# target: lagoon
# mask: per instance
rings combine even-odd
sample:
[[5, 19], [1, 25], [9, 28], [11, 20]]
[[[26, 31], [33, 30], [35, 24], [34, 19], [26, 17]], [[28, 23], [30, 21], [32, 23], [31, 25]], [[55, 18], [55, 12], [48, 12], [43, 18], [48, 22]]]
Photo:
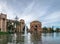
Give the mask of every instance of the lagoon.
[[30, 34], [32, 33], [27, 33], [25, 37], [24, 34], [25, 33], [15, 33], [13, 34], [6, 34], [0, 35], [0, 44], [60, 44], [60, 33], [34, 33]]

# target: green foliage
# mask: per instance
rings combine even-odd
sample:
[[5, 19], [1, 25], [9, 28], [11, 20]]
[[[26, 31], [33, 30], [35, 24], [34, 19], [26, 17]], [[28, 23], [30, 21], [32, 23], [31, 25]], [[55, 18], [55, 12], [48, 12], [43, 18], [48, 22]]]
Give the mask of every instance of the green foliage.
[[2, 34], [10, 34], [7, 32], [0, 32], [0, 36]]
[[56, 28], [55, 32], [56, 30], [56, 32], [60, 32], [60, 28]]
[[12, 22], [7, 22], [7, 26], [8, 32], [12, 32], [14, 29], [14, 23], [12, 26]]
[[52, 28], [43, 27], [43, 32], [54, 32], [54, 29]]

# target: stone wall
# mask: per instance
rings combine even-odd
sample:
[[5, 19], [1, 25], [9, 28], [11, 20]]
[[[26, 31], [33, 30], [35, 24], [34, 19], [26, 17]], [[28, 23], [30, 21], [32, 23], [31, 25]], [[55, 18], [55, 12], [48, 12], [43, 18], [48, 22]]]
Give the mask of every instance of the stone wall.
[[30, 24], [30, 31], [35, 32], [36, 31], [40, 31], [41, 33], [42, 29], [41, 26], [42, 26], [41, 22], [37, 21], [32, 21]]
[[7, 24], [7, 15], [2, 13], [0, 13], [0, 31], [3, 32], [7, 32], [6, 26]]

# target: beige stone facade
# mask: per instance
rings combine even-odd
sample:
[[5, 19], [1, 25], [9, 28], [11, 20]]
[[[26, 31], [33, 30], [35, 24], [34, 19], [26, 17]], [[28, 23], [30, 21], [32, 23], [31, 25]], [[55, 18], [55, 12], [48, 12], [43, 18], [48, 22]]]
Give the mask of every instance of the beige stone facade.
[[20, 31], [23, 32], [24, 32], [25, 24], [25, 22], [22, 18], [20, 21]]
[[7, 24], [7, 19], [6, 21], [7, 17], [6, 14], [4, 14], [0, 13], [0, 31], [3, 32], [7, 32], [6, 26]]
[[[13, 26], [12, 31], [19, 32], [24, 32], [25, 30], [25, 21], [22, 19], [19, 21], [16, 22], [18, 23], [15, 28], [15, 23], [16, 21], [15, 20], [11, 20], [7, 19], [7, 15], [5, 14], [0, 13], [0, 31], [3, 32], [7, 32], [8, 30], [8, 28], [7, 28], [10, 24], [9, 23], [13, 24], [14, 28]], [[40, 31], [41, 33], [42, 29], [41, 26], [42, 26], [41, 22], [37, 21], [32, 21], [30, 24], [30, 31], [34, 32], [35, 31]]]
[[22, 18], [19, 22], [18, 20], [16, 26], [17, 27], [14, 26], [15, 23], [17, 22], [15, 20], [9, 20], [9, 18], [7, 22], [10, 22], [12, 24], [13, 23], [14, 28], [15, 27], [15, 29], [13, 29], [13, 31], [20, 32], [24, 32], [25, 22]]
[[34, 21], [30, 23], [30, 31], [32, 32], [37, 31], [41, 32], [42, 30], [41, 26], [42, 26], [41, 22], [37, 21]]
[[24, 32], [25, 22], [22, 18], [18, 23], [16, 27], [16, 32]]

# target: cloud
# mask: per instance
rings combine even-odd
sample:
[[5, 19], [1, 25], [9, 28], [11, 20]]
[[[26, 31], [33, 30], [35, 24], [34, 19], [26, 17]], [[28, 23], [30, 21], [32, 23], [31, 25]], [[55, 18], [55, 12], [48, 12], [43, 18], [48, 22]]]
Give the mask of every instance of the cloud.
[[44, 18], [42, 23], [44, 24], [42, 25], [49, 26], [60, 26], [60, 19], [59, 21], [60, 17], [60, 11], [55, 11], [57, 12], [52, 13], [49, 15], [48, 15]]
[[34, 20], [37, 20], [41, 21], [43, 26], [47, 25], [45, 26], [51, 26], [53, 23], [55, 26], [55, 23], [57, 27], [58, 25], [56, 24], [60, 24], [57, 22], [60, 22], [59, 20], [60, 18], [60, 10], [59, 6], [60, 8], [59, 4], [60, 4], [59, 0], [55, 1], [57, 0], [0, 0], [0, 12], [6, 13], [8, 17], [8, 19], [14, 19], [16, 15], [17, 17], [18, 15], [19, 19], [24, 19], [25, 20], [27, 25], [29, 25], [30, 22]]
[[1, 1], [0, 4], [0, 12], [2, 12], [6, 13], [7, 6], [5, 5], [8, 3], [4, 2]]
[[47, 22], [51, 21], [49, 22], [51, 22], [55, 21], [53, 22], [58, 21], [59, 21], [60, 15], [60, 11], [58, 11], [53, 13], [52, 13], [44, 17], [46, 18], [42, 19]]
[[31, 11], [34, 5], [34, 2], [33, 2], [27, 6], [24, 10], [22, 15], [25, 15]]

